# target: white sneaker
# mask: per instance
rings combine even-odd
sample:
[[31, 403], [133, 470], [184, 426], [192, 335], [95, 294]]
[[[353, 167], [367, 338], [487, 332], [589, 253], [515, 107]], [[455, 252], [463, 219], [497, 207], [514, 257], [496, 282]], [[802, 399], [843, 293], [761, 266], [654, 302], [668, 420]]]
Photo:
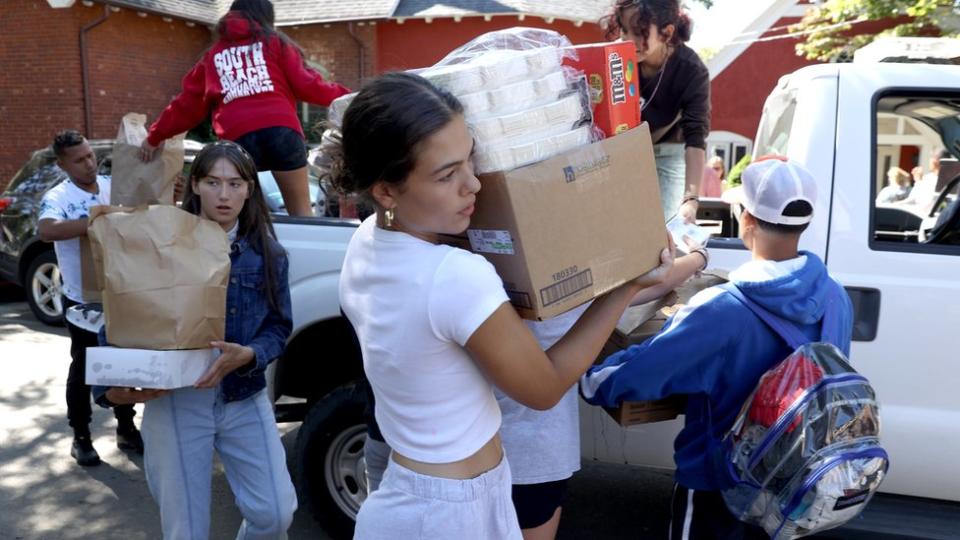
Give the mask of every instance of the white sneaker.
[[65, 314], [66, 320], [71, 324], [91, 333], [98, 333], [104, 324], [103, 315], [103, 308], [101, 303], [90, 303], [86, 304], [79, 304], [68, 308]]

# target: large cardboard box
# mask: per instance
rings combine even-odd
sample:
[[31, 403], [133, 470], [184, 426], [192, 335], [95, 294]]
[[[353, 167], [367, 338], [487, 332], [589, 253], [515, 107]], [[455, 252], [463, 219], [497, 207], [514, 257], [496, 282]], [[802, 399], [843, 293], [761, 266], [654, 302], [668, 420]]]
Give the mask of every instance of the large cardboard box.
[[161, 389], [173, 389], [193, 385], [209, 368], [219, 354], [218, 349], [154, 350], [107, 347], [89, 347], [87, 348], [85, 382], [90, 385]]
[[584, 72], [591, 90], [594, 113], [594, 124], [604, 131], [607, 137], [622, 133], [639, 125], [641, 121], [640, 112], [640, 93], [635, 44], [627, 41], [581, 45], [573, 47], [579, 59], [565, 59], [563, 63]]
[[538, 163], [506, 172], [493, 173], [480, 176], [482, 187], [477, 196], [476, 210], [467, 233], [471, 250], [484, 256], [495, 266], [515, 307], [523, 318], [543, 320], [560, 314], [609, 291], [657, 266], [660, 253], [667, 241], [649, 129], [644, 125], [623, 134], [575, 149]]

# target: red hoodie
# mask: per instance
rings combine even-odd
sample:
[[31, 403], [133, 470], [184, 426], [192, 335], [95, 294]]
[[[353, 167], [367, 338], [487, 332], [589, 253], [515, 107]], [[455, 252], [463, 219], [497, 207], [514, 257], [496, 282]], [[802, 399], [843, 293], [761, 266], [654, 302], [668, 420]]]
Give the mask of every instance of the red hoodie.
[[260, 40], [254, 37], [256, 27], [241, 15], [228, 14], [224, 34], [183, 79], [181, 92], [166, 108], [150, 128], [147, 141], [154, 146], [175, 135], [187, 131], [201, 122], [212, 108], [212, 122], [215, 133], [222, 139], [234, 140], [253, 131], [270, 127], [288, 127], [303, 134], [296, 109], [296, 100], [327, 106], [334, 99], [350, 91], [337, 83], [326, 83], [320, 75], [304, 66], [302, 57], [296, 47], [283, 43], [277, 34]]

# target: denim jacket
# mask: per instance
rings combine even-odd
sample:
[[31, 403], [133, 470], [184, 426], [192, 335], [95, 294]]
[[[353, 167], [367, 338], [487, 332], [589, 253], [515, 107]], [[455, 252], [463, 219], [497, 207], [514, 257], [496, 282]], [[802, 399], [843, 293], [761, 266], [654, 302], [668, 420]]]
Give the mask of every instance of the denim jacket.
[[[260, 250], [250, 244], [247, 237], [237, 239], [231, 246], [231, 268], [227, 291], [225, 331], [225, 341], [247, 346], [255, 351], [255, 364], [231, 372], [222, 379], [219, 389], [224, 402], [239, 401], [254, 395], [266, 386], [264, 373], [268, 364], [281, 355], [292, 330], [291, 304], [288, 277], [288, 259], [280, 245], [273, 239], [269, 240], [275, 253], [279, 253], [274, 262], [278, 296], [278, 310], [270, 309], [264, 282], [264, 257]], [[94, 401], [103, 406], [111, 406], [104, 398], [107, 387], [93, 387]], [[101, 329], [101, 343], [105, 336]]]
[[278, 310], [271, 310], [265, 288], [263, 268], [266, 262], [262, 253], [245, 238], [239, 238], [231, 246], [231, 269], [227, 292], [225, 341], [252, 347], [255, 353], [255, 363], [248, 368], [241, 368], [225, 376], [219, 387], [225, 402], [244, 400], [266, 387], [264, 373], [268, 364], [281, 356], [292, 329], [291, 301], [288, 279], [288, 259], [281, 246], [270, 238], [272, 251], [281, 255], [274, 260], [275, 276], [277, 284]]

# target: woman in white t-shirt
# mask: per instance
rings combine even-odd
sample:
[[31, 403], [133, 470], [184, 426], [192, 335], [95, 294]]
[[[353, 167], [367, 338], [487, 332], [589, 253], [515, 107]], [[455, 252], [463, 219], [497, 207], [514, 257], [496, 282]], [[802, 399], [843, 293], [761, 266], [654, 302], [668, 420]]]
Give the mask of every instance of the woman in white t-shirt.
[[379, 489], [367, 499], [358, 514], [355, 539], [401, 538], [520, 539], [521, 535], [511, 500], [511, 479], [498, 434], [502, 417], [491, 385], [523, 404], [536, 409], [552, 408], [593, 361], [625, 308], [640, 289], [661, 282], [673, 261], [668, 249], [663, 251], [661, 267], [595, 300], [571, 331], [545, 353], [509, 303], [498, 275], [483, 257], [440, 243], [441, 236], [462, 234], [468, 226], [480, 184], [472, 169], [473, 142], [457, 99], [414, 74], [396, 73], [379, 77], [361, 90], [343, 115], [341, 155], [335, 158], [333, 180], [342, 191], [364, 194], [376, 205], [377, 213], [363, 222], [349, 244], [341, 275], [340, 303], [358, 335], [366, 373], [376, 398], [375, 415], [384, 438], [393, 451]]

